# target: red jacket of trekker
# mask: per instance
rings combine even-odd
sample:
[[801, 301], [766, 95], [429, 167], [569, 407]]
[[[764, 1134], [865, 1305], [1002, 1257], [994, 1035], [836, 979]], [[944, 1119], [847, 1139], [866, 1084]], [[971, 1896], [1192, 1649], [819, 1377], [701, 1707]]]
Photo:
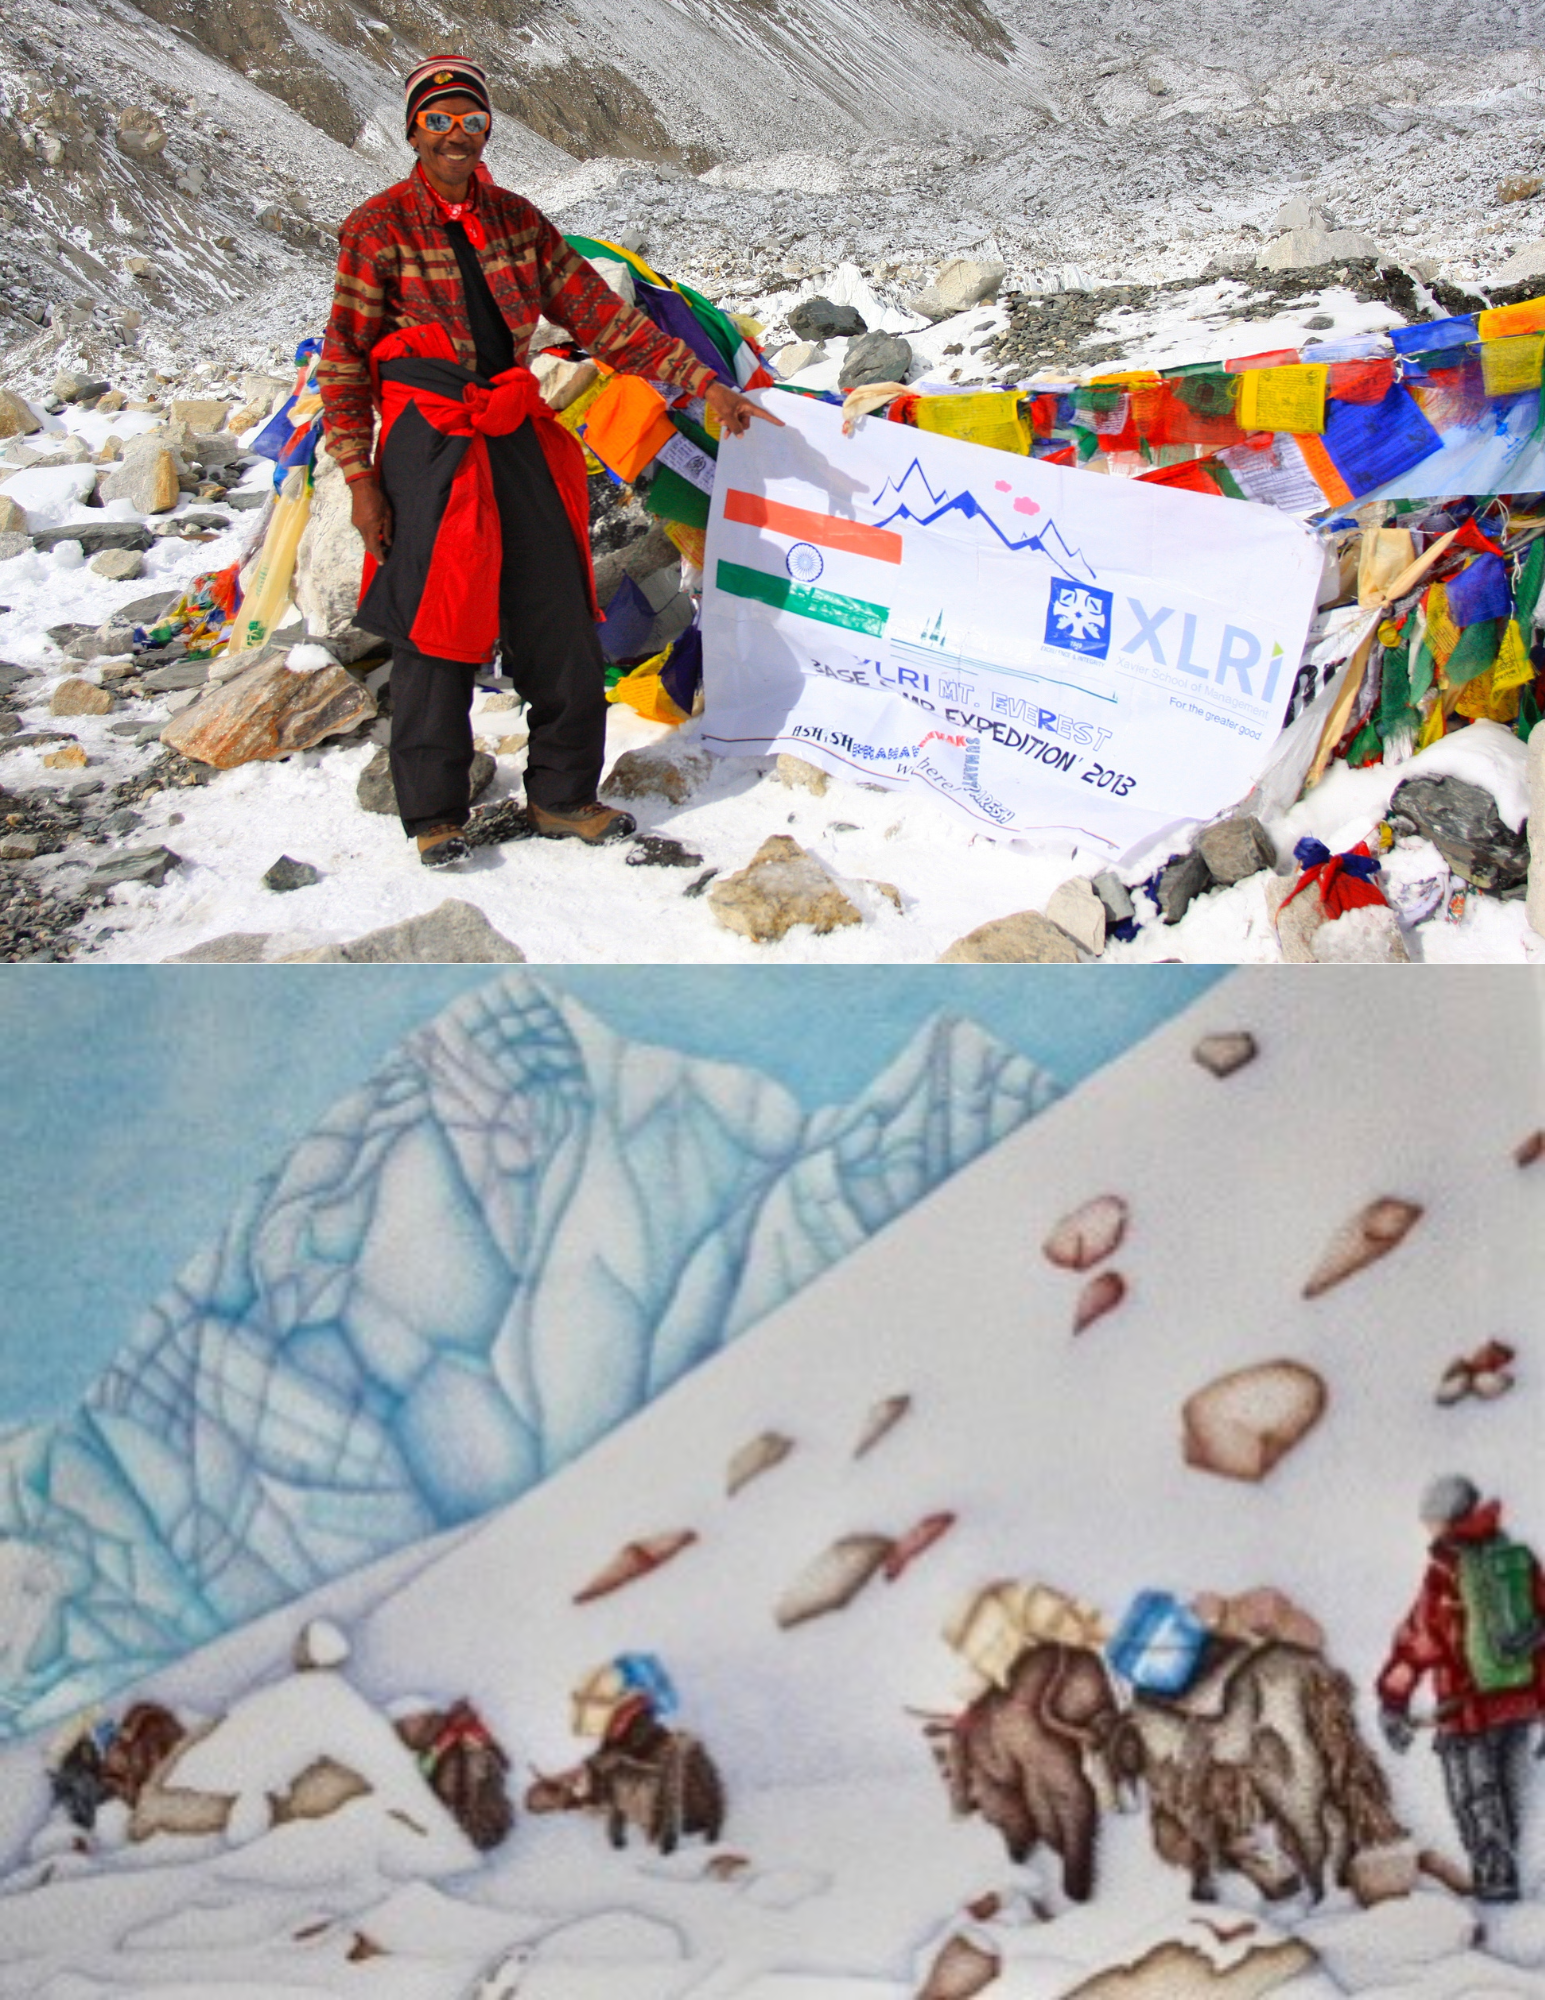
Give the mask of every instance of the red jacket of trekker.
[[[1487, 1502], [1448, 1524], [1432, 1544], [1429, 1563], [1417, 1600], [1394, 1636], [1390, 1656], [1378, 1678], [1377, 1692], [1382, 1708], [1405, 1714], [1422, 1680], [1429, 1677], [1440, 1734], [1475, 1735], [1485, 1730], [1545, 1718], [1545, 1651], [1535, 1652], [1533, 1684], [1513, 1690], [1485, 1691], [1477, 1686], [1466, 1659], [1459, 1565], [1461, 1549], [1491, 1540], [1500, 1533], [1500, 1502]], [[1545, 1579], [1537, 1561], [1533, 1567], [1533, 1591], [1536, 1611], [1545, 1619]]]
[[[350, 482], [370, 472], [376, 410], [370, 360], [378, 342], [406, 327], [442, 325], [461, 366], [474, 367], [475, 349], [458, 266], [434, 196], [417, 172], [354, 209], [342, 225], [333, 305], [317, 373], [329, 451]], [[567, 329], [584, 349], [619, 372], [644, 376], [690, 396], [703, 396], [717, 379], [690, 350], [610, 292], [594, 269], [570, 249], [554, 225], [524, 197], [496, 185], [480, 169], [475, 203], [487, 240], [479, 256], [489, 287], [512, 333], [517, 361], [523, 361], [531, 333], [543, 314]]]

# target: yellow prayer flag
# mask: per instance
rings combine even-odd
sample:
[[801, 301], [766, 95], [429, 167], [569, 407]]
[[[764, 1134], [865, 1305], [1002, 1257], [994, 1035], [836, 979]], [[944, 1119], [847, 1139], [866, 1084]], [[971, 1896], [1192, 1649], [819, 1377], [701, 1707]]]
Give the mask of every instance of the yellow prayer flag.
[[1325, 427], [1324, 409], [1329, 368], [1326, 364], [1302, 364], [1247, 370], [1241, 375], [1236, 420], [1245, 431], [1276, 431], [1303, 434], [1322, 434]]
[[1442, 739], [1446, 732], [1446, 720], [1442, 701], [1435, 698], [1423, 722], [1417, 740], [1417, 749], [1422, 750]]
[[1019, 414], [1019, 398], [1012, 393], [988, 392], [979, 394], [920, 396], [914, 413], [918, 429], [1025, 456], [1030, 452], [1030, 424]]
[[1493, 688], [1499, 693], [1522, 686], [1535, 678], [1535, 669], [1517, 619], [1510, 619], [1507, 624], [1492, 673]]
[[1090, 377], [1088, 387], [1095, 388], [1150, 386], [1158, 386], [1164, 379], [1159, 371], [1139, 369], [1104, 373]]
[[1500, 662], [1462, 686], [1454, 705], [1457, 712], [1473, 720], [1485, 719], [1508, 725], [1517, 719], [1521, 690], [1515, 685], [1508, 688], [1499, 687], [1497, 678]]
[[1482, 341], [1527, 334], [1545, 332], [1545, 296], [1502, 307], [1485, 310], [1477, 315], [1477, 330]]
[[1542, 361], [1545, 357], [1545, 334], [1525, 333], [1481, 342], [1484, 393], [1491, 398], [1516, 394], [1541, 386]]
[[1434, 584], [1429, 591], [1426, 602], [1426, 643], [1438, 667], [1445, 666], [1459, 644], [1460, 630], [1449, 613], [1446, 589], [1443, 584]]

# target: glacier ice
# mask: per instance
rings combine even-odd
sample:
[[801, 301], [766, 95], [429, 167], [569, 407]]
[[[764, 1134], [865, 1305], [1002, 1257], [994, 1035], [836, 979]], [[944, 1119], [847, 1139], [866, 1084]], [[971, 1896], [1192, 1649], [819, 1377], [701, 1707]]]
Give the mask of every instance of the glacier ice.
[[852, 1103], [807, 1114], [779, 1083], [749, 1067], [699, 1059], [618, 1036], [578, 1004], [515, 972], [464, 998], [413, 1036], [243, 1197], [219, 1241], [194, 1257], [71, 1415], [0, 1439], [0, 1734], [41, 1726], [327, 1579], [507, 1502], [572, 1458], [1053, 1100], [1058, 1088], [1045, 1073], [968, 1022], [939, 1017]]

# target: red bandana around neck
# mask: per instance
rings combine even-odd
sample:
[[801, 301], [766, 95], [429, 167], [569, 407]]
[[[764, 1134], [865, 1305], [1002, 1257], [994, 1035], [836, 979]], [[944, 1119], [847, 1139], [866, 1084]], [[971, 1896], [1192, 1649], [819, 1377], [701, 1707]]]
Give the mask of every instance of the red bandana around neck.
[[480, 253], [486, 246], [486, 230], [476, 211], [479, 180], [491, 178], [481, 163], [475, 168], [467, 199], [453, 204], [437, 192], [420, 162], [415, 169], [415, 173], [439, 209], [442, 218], [447, 224], [458, 222], [463, 226], [469, 243]]

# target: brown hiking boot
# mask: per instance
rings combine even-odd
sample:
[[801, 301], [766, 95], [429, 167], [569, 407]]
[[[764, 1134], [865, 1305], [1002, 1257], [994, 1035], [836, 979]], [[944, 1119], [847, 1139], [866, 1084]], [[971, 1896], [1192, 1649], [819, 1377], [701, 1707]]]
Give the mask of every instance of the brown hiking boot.
[[636, 822], [632, 815], [594, 801], [569, 810], [555, 811], [527, 802], [526, 813], [537, 834], [545, 838], [577, 838], [592, 846], [625, 840], [636, 832]]
[[432, 828], [417, 835], [417, 846], [422, 866], [437, 869], [453, 866], [469, 858], [470, 849], [459, 824], [447, 824]]

